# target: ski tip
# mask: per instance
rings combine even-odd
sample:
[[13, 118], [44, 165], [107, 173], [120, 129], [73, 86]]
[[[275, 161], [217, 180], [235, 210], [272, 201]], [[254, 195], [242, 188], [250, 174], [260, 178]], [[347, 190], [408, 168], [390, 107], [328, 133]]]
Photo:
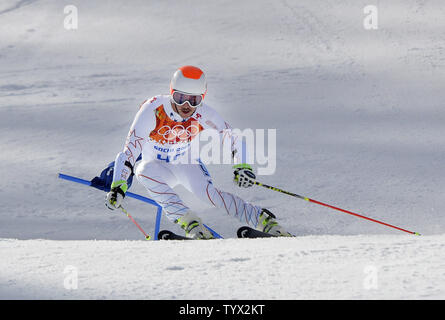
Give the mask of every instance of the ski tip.
[[193, 239], [182, 236], [175, 233], [171, 231], [167, 230], [163, 230], [158, 233], [158, 239], [161, 240], [193, 240]]
[[246, 238], [250, 228], [246, 226], [242, 226], [244, 227], [240, 227], [237, 231], [237, 237], [240, 238]]
[[414, 235], [421, 236], [421, 234], [417, 232], [414, 232]]
[[171, 232], [167, 230], [163, 230], [158, 233], [158, 239], [161, 240], [169, 240], [171, 235]]

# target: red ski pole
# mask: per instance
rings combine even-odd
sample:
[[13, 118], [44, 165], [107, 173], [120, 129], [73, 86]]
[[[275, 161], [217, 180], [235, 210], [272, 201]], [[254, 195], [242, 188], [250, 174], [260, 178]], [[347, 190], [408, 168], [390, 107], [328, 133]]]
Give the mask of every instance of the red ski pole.
[[125, 213], [130, 220], [134, 223], [143, 234], [146, 240], [150, 240], [151, 238], [151, 236], [146, 233], [141, 227], [127, 211], [121, 206], [119, 208], [121, 209], [123, 213]]
[[261, 186], [271, 190], [283, 193], [291, 196], [324, 206], [336, 210], [355, 216], [361, 218], [377, 223], [411, 234], [420, 236], [421, 235], [417, 232], [410, 231], [390, 224], [374, 219], [365, 216], [346, 210], [315, 200], [293, 193], [274, 187], [255, 181], [254, 183], [259, 186]]

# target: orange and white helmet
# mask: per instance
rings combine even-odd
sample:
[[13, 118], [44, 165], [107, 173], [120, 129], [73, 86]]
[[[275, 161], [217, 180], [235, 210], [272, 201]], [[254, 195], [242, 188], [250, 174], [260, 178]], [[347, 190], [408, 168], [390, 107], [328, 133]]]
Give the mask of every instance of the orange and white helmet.
[[206, 77], [203, 71], [197, 67], [191, 66], [183, 66], [178, 69], [174, 74], [171, 81], [170, 86], [170, 92], [173, 102], [179, 105], [182, 105], [188, 102], [192, 107], [196, 107], [201, 105], [207, 91], [207, 86]]

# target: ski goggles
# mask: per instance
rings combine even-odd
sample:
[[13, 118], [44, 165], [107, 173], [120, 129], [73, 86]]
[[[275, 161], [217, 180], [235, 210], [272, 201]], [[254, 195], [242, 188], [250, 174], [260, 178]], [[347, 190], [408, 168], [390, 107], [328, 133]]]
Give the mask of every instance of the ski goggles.
[[173, 101], [177, 104], [181, 106], [187, 102], [189, 102], [190, 106], [195, 107], [196, 107], [200, 106], [203, 100], [203, 95], [192, 95], [184, 93], [177, 91], [173, 91], [172, 96]]

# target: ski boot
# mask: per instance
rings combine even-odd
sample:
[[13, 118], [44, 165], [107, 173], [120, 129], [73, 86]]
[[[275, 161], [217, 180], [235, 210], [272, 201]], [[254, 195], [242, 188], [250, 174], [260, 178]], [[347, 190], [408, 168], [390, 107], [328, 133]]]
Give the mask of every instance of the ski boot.
[[214, 239], [213, 235], [203, 224], [200, 218], [191, 212], [189, 212], [183, 216], [175, 221], [185, 232], [187, 238], [196, 239]]
[[280, 236], [293, 237], [293, 235], [283, 229], [282, 225], [281, 227], [276, 220], [276, 216], [271, 212], [267, 209], [263, 208], [259, 216], [259, 220], [258, 224], [256, 228], [259, 231], [267, 233], [276, 236]]

